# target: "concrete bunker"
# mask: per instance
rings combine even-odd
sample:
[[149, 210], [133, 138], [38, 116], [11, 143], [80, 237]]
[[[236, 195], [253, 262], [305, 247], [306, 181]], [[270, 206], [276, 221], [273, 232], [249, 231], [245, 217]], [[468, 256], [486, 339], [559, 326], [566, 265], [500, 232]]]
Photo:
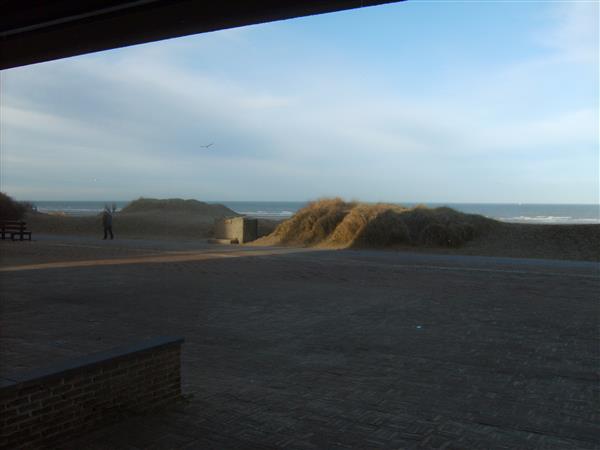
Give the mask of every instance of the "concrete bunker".
[[254, 218], [242, 217], [234, 217], [232, 218], [228, 218], [215, 220], [215, 239], [219, 241], [226, 241], [229, 243], [244, 243], [256, 240], [258, 236], [258, 220]]

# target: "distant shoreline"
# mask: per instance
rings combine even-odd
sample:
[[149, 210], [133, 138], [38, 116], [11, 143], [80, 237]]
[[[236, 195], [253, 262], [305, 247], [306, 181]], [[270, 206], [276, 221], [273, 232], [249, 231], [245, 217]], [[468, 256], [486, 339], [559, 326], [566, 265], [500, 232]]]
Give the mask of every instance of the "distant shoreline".
[[[447, 206], [462, 212], [472, 214], [479, 214], [492, 219], [507, 223], [532, 224], [600, 224], [600, 205], [588, 204], [541, 204], [477, 203], [422, 203], [426, 206], [431, 207]], [[257, 218], [275, 220], [284, 220], [289, 218], [297, 211], [309, 202], [251, 201], [233, 201], [213, 202], [205, 202], [212, 205], [220, 204], [225, 206], [239, 214]], [[69, 216], [93, 216], [100, 213], [106, 204], [111, 205], [113, 202], [93, 201], [31, 201], [37, 207], [39, 212], [54, 214], [63, 214]], [[122, 209], [130, 201], [117, 201], [116, 205], [118, 210]], [[411, 207], [417, 204], [413, 202], [400, 202], [395, 204]]]
[[[530, 258], [589, 261], [600, 262], [600, 224], [517, 224], [498, 222], [498, 225], [487, 233], [458, 248], [403, 246], [394, 246], [381, 250], [388, 251], [401, 251], [446, 254]], [[117, 241], [121, 238], [146, 239], [189, 240], [205, 240], [213, 235], [212, 220], [203, 222], [193, 221], [181, 216], [169, 216], [170, 223], [168, 227], [160, 218], [149, 216], [139, 216], [127, 218], [116, 213], [114, 223], [114, 229]], [[34, 242], [37, 233], [64, 236], [92, 236], [101, 239], [102, 233], [100, 216], [75, 217], [69, 216], [54, 216], [41, 213], [29, 213], [25, 219], [33, 233]], [[267, 235], [282, 221], [260, 219], [259, 223], [260, 235]]]

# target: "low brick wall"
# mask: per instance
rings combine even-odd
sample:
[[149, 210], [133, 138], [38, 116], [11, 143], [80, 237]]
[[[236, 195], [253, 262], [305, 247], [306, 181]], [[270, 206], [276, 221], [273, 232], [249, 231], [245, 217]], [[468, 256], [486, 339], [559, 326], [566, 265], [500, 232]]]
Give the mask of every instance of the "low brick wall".
[[159, 338], [134, 345], [92, 355], [44, 370], [0, 378], [0, 408], [1, 414], [0, 449], [32, 448], [43, 448], [62, 442], [101, 425], [115, 421], [125, 416], [155, 409], [176, 401], [181, 395], [180, 355], [183, 338]]

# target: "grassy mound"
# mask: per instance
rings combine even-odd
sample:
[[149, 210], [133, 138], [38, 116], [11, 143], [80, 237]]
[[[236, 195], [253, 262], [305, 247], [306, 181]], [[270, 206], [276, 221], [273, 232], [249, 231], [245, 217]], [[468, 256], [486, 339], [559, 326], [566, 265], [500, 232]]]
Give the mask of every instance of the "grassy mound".
[[[203, 238], [212, 236], [214, 220], [239, 215], [223, 205], [214, 205], [194, 200], [172, 199], [146, 199], [142, 198], [132, 202], [114, 215], [113, 222], [113, 231], [117, 237], [152, 238]], [[103, 230], [102, 225], [101, 215], [77, 217], [36, 213], [30, 213], [27, 218], [33, 233], [101, 235]]]
[[123, 215], [147, 213], [154, 214], [186, 214], [198, 216], [212, 219], [239, 215], [237, 213], [223, 205], [217, 204], [210, 204], [196, 200], [140, 198], [131, 202], [123, 208], [119, 213]]
[[437, 247], [459, 247], [492, 226], [496, 222], [477, 215], [464, 214], [448, 208], [439, 208], [431, 209], [424, 207], [407, 208], [389, 204], [372, 204], [349, 202], [337, 198], [315, 201], [300, 210], [290, 219], [278, 226], [272, 234], [263, 239], [261, 243], [273, 245], [319, 246], [336, 248], [359, 247], [384, 247], [396, 245], [415, 245]]

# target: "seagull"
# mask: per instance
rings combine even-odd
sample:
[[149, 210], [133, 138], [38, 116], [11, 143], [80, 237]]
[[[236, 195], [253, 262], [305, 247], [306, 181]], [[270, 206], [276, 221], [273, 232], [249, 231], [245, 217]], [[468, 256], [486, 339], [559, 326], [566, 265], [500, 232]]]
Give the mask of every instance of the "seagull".
[[215, 143], [211, 143], [207, 145], [200, 146], [200, 148], [208, 148], [210, 147]]

